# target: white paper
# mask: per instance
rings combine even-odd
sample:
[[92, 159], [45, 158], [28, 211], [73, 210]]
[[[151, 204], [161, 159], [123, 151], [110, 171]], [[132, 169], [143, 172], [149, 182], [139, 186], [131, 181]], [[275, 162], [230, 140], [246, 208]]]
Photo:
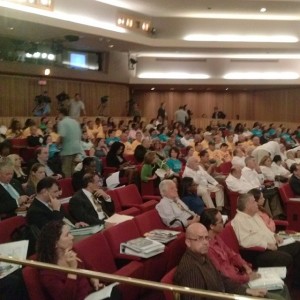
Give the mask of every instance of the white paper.
[[285, 279], [286, 278], [287, 268], [285, 267], [262, 267], [257, 269], [257, 273], [262, 274], [270, 273], [277, 274], [281, 279]]
[[112, 295], [111, 294], [113, 287], [119, 284], [118, 282], [114, 283], [113, 283], [107, 286], [106, 286], [100, 290], [97, 291], [92, 293], [85, 298], [85, 300], [100, 300], [108, 298]]
[[109, 223], [118, 224], [124, 222], [128, 220], [131, 220], [135, 217], [127, 215], [121, 215], [116, 213], [112, 215], [112, 216], [105, 220], [105, 222]]
[[261, 273], [261, 277], [257, 279], [253, 280], [251, 280], [248, 284], [249, 287], [252, 288], [265, 288], [268, 290], [275, 290], [282, 289], [284, 285], [284, 283], [282, 279], [275, 273]]
[[[24, 240], [20, 241], [2, 244], [0, 246], [0, 255], [4, 256], [8, 256], [19, 259], [26, 259], [29, 241], [27, 240]], [[0, 262], [0, 279], [10, 274], [22, 266], [19, 265], [13, 264], [12, 263]]]
[[282, 240], [284, 241], [282, 243], [278, 245], [280, 247], [288, 245], [296, 242], [296, 241], [293, 237], [289, 237]]
[[119, 177], [119, 173], [121, 172], [116, 172], [112, 174], [106, 179], [106, 184], [108, 189], [112, 189], [119, 185], [120, 184]]

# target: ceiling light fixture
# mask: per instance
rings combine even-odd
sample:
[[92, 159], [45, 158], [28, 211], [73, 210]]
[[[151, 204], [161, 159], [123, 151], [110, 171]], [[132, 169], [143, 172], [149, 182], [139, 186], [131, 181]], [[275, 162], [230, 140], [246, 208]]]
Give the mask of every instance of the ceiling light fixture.
[[260, 10], [261, 13], [263, 13], [267, 11], [268, 10], [264, 7], [263, 6]]
[[231, 72], [226, 74], [222, 77], [225, 79], [234, 80], [294, 80], [299, 78], [299, 74], [295, 72]]
[[222, 42], [248, 42], [271, 43], [294, 43], [298, 42], [298, 38], [294, 36], [286, 35], [236, 35], [234, 34], [222, 35], [200, 34], [192, 34], [185, 36], [183, 39], [187, 41], [191, 41]]
[[300, 59], [300, 54], [290, 53], [247, 53], [191, 53], [180, 53], [160, 52], [143, 52], [139, 53], [132, 53], [137, 57], [144, 57], [167, 58], [182, 58], [180, 59], [188, 58], [186, 59], [193, 58], [220, 58], [241, 59], [262, 59], [266, 60], [268, 59], [272, 60], [277, 59]]
[[151, 91], [154, 91], [155, 89], [155, 87], [153, 87], [152, 86]]
[[149, 79], [206, 79], [210, 78], [210, 76], [206, 74], [196, 73], [176, 72], [143, 72], [145, 73], [140, 73], [138, 76], [138, 78]]

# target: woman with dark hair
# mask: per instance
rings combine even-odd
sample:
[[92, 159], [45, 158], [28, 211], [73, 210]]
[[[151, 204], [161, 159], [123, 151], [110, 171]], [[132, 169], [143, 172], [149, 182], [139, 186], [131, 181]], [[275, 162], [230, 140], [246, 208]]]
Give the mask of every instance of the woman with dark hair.
[[[75, 269], [79, 268], [84, 269], [85, 265], [82, 260], [78, 257], [76, 252], [72, 250], [73, 246], [73, 236], [70, 234], [69, 229], [62, 221], [52, 221], [45, 225], [42, 230], [37, 242], [37, 260], [42, 262], [54, 264], [63, 267]], [[97, 279], [84, 277], [74, 274], [68, 273], [68, 274], [54, 270], [41, 269], [39, 272], [40, 276], [39, 278], [43, 287], [52, 300], [64, 300], [62, 299], [75, 300], [83, 300], [94, 291], [100, 290], [104, 285]], [[107, 299], [121, 299], [119, 291], [114, 287], [110, 298]]]
[[197, 195], [197, 185], [191, 177], [185, 177], [181, 179], [179, 192], [180, 190], [180, 199], [188, 206], [190, 210], [195, 212], [197, 215], [201, 215], [205, 208], [205, 205], [202, 199], [202, 198]]
[[179, 176], [179, 172], [180, 172], [182, 168], [182, 164], [180, 160], [179, 161], [179, 156], [180, 152], [178, 148], [176, 147], [172, 147], [169, 151], [169, 157], [166, 162], [167, 166], [173, 171], [175, 176]]
[[258, 213], [263, 220], [266, 226], [273, 232], [275, 232], [276, 227], [271, 215], [268, 211], [269, 210], [270, 211], [269, 205], [266, 201], [260, 189], [254, 188], [255, 189], [251, 189], [248, 193], [252, 194], [254, 197], [254, 198], [258, 205], [258, 209], [259, 209]]
[[213, 208], [210, 208], [203, 211], [200, 218], [200, 222], [207, 228], [208, 234], [210, 238], [209, 245], [208, 256], [215, 267], [219, 271], [226, 277], [236, 282], [241, 283], [247, 283], [251, 280], [258, 278], [259, 276], [256, 272], [252, 272], [251, 265], [242, 259], [240, 255], [227, 246], [219, 235], [223, 228], [223, 221], [221, 213], [217, 209]]
[[279, 176], [283, 176], [285, 178], [289, 178], [291, 174], [290, 171], [285, 168], [282, 164], [282, 159], [281, 155], [275, 155], [273, 159], [273, 161], [271, 165], [271, 168], [276, 175]]
[[136, 174], [136, 170], [135, 166], [132, 166], [130, 161], [126, 161], [126, 160], [123, 156], [124, 150], [125, 148], [123, 143], [119, 142], [114, 142], [111, 146], [109, 151], [107, 154], [106, 159], [106, 163], [108, 167], [113, 167], [117, 168], [120, 172], [120, 177], [127, 176], [128, 178], [128, 183], [132, 183], [135, 175]]
[[12, 119], [11, 123], [8, 130], [7, 129], [6, 135], [5, 133], [7, 139], [16, 138], [22, 138], [23, 130], [22, 132], [21, 124], [18, 120], [14, 119]]

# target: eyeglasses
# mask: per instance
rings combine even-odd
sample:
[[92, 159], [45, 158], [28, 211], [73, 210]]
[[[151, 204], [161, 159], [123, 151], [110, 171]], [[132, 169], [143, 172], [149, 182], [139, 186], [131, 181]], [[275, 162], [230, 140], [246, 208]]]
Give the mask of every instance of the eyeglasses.
[[210, 239], [210, 237], [208, 236], [198, 236], [195, 238], [187, 238], [188, 240], [195, 241], [203, 242], [205, 239], [205, 241], [209, 241]]

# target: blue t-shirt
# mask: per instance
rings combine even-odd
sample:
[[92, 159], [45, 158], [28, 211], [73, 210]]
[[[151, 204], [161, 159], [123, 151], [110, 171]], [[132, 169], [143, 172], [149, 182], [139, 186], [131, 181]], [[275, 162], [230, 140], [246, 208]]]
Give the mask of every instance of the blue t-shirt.
[[188, 194], [181, 198], [182, 201], [187, 205], [190, 210], [194, 212], [198, 215], [201, 215], [205, 208], [205, 205], [202, 198], [197, 195], [193, 194]]
[[178, 173], [181, 171], [182, 165], [181, 161], [177, 159], [169, 158], [166, 163], [167, 165], [173, 172]]

